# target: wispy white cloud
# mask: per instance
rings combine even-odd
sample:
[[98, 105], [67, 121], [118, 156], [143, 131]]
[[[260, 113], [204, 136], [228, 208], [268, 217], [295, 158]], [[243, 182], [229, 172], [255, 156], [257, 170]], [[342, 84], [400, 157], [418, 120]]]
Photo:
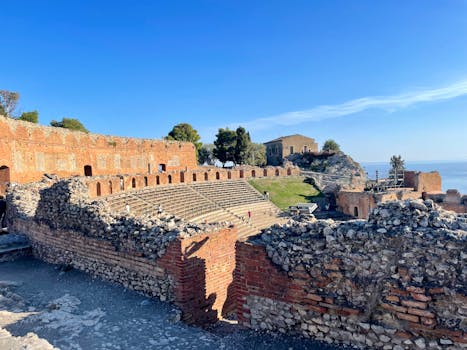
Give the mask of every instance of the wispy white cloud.
[[378, 96], [366, 97], [355, 99], [336, 105], [322, 105], [306, 110], [293, 111], [280, 114], [237, 123], [232, 123], [229, 127], [234, 128], [239, 125], [245, 126], [248, 130], [260, 130], [280, 126], [288, 126], [334, 118], [343, 117], [370, 109], [379, 109], [392, 112], [420, 103], [440, 101], [455, 98], [460, 96], [467, 95], [467, 79], [444, 87], [431, 89], [422, 89], [402, 94], [389, 96]]

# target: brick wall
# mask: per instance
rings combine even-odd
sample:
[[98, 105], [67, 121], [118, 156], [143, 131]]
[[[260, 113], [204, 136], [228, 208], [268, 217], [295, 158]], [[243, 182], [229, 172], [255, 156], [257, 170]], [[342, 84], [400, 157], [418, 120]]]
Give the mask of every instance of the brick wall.
[[419, 192], [438, 192], [442, 191], [442, 180], [440, 175], [437, 171], [427, 172], [405, 171], [404, 174], [404, 183], [406, 187], [410, 187]]
[[[92, 169], [92, 175], [100, 175], [134, 173], [156, 173], [160, 164], [164, 164], [167, 170], [177, 170], [192, 169], [197, 167], [194, 144], [181, 142], [117, 137], [83, 133], [60, 128], [43, 126], [27, 122], [18, 121], [0, 116], [0, 190], [2, 190], [5, 182], [25, 183], [39, 180], [46, 173], [52, 173], [62, 177], [67, 177], [77, 175], [84, 175], [84, 166], [89, 165]], [[7, 172], [2, 172], [2, 167], [7, 167], [9, 175], [7, 181], [3, 178]]]
[[413, 199], [421, 198], [421, 193], [407, 189], [399, 189], [397, 190], [390, 190], [386, 192], [379, 193], [375, 193], [368, 191], [340, 191], [337, 195], [337, 202], [338, 210], [348, 215], [354, 216], [361, 219], [368, 219], [371, 210], [377, 206], [377, 204], [387, 202], [387, 201]]
[[293, 167], [268, 167], [264, 168], [258, 167], [239, 167], [232, 169], [208, 168], [201, 168], [183, 171], [171, 171], [153, 174], [115, 175], [91, 177], [86, 177], [85, 180], [89, 189], [89, 195], [93, 198], [146, 187], [153, 187], [159, 185], [202, 182], [211, 181], [220, 181], [244, 179], [246, 180], [255, 178], [274, 177], [296, 176], [301, 174], [299, 168]]
[[198, 235], [190, 238], [178, 239], [170, 243], [164, 255], [157, 259], [151, 259], [132, 249], [131, 244], [119, 250], [108, 240], [91, 238], [70, 230], [55, 230], [46, 225], [39, 224], [30, 220], [15, 220], [10, 228], [10, 232], [19, 232], [27, 234], [31, 241], [34, 256], [54, 264], [67, 264], [100, 278], [119, 283], [130, 289], [164, 300], [171, 301], [182, 310], [182, 317], [186, 322], [201, 325], [213, 323], [222, 315], [231, 312], [234, 305], [230, 286], [235, 265], [235, 250], [236, 230], [230, 228], [214, 233]]
[[[394, 265], [384, 267], [385, 262], [374, 261], [376, 271], [365, 279], [350, 279], [345, 277], [349, 262], [334, 256], [323, 256], [321, 264], [312, 266], [312, 278], [303, 266], [287, 273], [271, 262], [264, 246], [245, 242], [237, 242], [235, 280], [239, 323], [250, 328], [268, 330], [285, 333], [298, 334], [332, 343], [346, 344], [363, 347], [386, 349], [458, 349], [467, 343], [465, 307], [467, 300], [467, 296], [458, 289], [443, 283], [423, 286], [417, 278], [409, 260], [422, 258], [423, 253], [406, 251], [400, 253], [399, 262]], [[398, 251], [401, 246], [400, 239], [394, 239], [384, 249]], [[434, 255], [430, 248], [425, 248], [426, 257]], [[390, 275], [398, 275], [404, 283], [400, 283]], [[368, 257], [362, 257], [360, 262], [364, 263]], [[360, 304], [351, 300], [363, 300]]]

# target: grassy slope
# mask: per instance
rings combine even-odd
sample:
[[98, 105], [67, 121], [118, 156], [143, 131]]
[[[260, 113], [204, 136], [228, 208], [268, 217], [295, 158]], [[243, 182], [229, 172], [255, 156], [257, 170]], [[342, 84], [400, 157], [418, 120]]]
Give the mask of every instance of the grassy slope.
[[295, 178], [258, 179], [252, 180], [248, 180], [250, 184], [262, 193], [267, 190], [270, 194], [270, 200], [276, 205], [283, 210], [288, 208], [288, 206], [303, 203], [311, 202], [314, 197], [321, 195], [319, 191], [310, 184], [304, 182], [304, 178], [295, 177]]

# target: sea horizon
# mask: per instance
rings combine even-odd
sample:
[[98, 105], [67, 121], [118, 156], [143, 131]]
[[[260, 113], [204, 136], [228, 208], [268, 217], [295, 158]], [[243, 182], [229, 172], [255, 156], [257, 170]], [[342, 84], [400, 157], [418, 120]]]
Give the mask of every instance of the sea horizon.
[[[446, 160], [442, 160], [438, 161], [406, 161], [405, 166], [406, 170], [422, 171], [427, 172], [434, 171], [438, 171], [442, 178], [442, 190], [446, 191], [449, 189], [457, 189], [462, 194], [467, 194], [467, 160], [452, 161]], [[378, 171], [378, 177], [382, 178], [387, 177], [390, 166], [389, 161], [382, 162], [362, 162], [360, 163], [370, 179], [376, 179], [376, 171]]]

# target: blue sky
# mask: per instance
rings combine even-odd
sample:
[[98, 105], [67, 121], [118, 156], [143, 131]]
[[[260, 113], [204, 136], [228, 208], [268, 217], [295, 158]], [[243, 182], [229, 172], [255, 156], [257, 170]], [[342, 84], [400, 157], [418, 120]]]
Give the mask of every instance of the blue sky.
[[406, 160], [467, 160], [467, 2], [462, 0], [440, 1], [431, 0], [409, 1], [331, 1], [226, 1], [23, 1], [2, 2], [0, 20], [3, 30], [0, 60], [0, 88], [21, 92], [21, 111], [38, 109], [42, 125], [65, 116], [80, 119], [91, 132], [128, 136], [158, 138], [164, 137], [177, 122], [188, 122], [198, 129], [204, 142], [212, 142], [218, 127], [246, 125], [255, 142], [263, 142], [282, 135], [300, 133], [316, 138], [320, 145], [328, 138], [333, 138], [358, 161], [385, 161], [393, 154], [401, 154]]

